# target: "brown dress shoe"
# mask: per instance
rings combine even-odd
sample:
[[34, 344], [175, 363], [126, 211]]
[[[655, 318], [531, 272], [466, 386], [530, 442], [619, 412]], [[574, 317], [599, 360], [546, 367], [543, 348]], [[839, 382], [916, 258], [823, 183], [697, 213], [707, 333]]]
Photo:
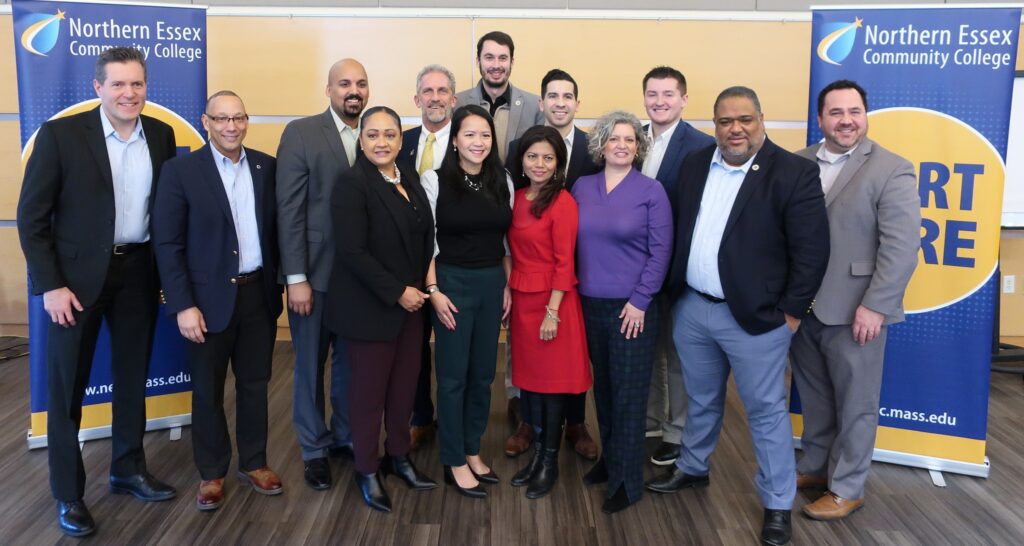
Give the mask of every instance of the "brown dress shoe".
[[431, 423], [432, 424], [421, 426], [410, 426], [410, 450], [413, 451], [417, 450], [420, 446], [432, 440], [435, 434], [436, 428], [435, 424]]
[[517, 457], [528, 449], [533, 440], [534, 432], [531, 425], [521, 422], [514, 434], [507, 439], [505, 449], [505, 454], [510, 457]]
[[258, 469], [250, 471], [239, 471], [238, 476], [242, 483], [250, 485], [256, 491], [265, 495], [277, 495], [283, 492], [282, 484], [280, 478], [268, 467], [263, 467]]
[[598, 447], [590, 435], [584, 422], [579, 424], [565, 426], [565, 434], [566, 440], [573, 448], [577, 454], [589, 460], [596, 460], [598, 455]]
[[200, 487], [196, 499], [196, 506], [199, 511], [209, 511], [217, 509], [223, 500], [224, 496], [223, 485], [225, 479], [206, 480], [201, 481]]
[[826, 489], [828, 486], [828, 482], [827, 478], [813, 475], [808, 475], [797, 472], [796, 483], [797, 489]]
[[814, 502], [803, 507], [803, 512], [807, 517], [817, 520], [834, 520], [843, 519], [862, 507], [864, 503], [863, 499], [845, 499], [836, 495], [829, 490], [824, 495]]

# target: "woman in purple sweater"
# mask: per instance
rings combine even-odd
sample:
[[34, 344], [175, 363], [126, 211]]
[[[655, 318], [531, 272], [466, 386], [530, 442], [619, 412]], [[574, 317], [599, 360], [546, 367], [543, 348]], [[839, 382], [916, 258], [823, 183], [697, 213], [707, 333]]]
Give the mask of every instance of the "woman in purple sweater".
[[577, 246], [577, 269], [589, 350], [594, 374], [594, 393], [604, 455], [583, 478], [588, 485], [606, 483], [607, 491], [602, 510], [607, 513], [617, 512], [638, 501], [643, 491], [644, 424], [659, 318], [651, 299], [660, 290], [668, 270], [672, 246], [673, 227], [670, 203], [662, 184], [637, 170], [650, 145], [638, 119], [628, 112], [614, 111], [602, 116], [589, 136], [589, 150], [595, 162], [604, 166], [602, 173], [579, 178], [571, 191], [579, 207], [579, 226]]

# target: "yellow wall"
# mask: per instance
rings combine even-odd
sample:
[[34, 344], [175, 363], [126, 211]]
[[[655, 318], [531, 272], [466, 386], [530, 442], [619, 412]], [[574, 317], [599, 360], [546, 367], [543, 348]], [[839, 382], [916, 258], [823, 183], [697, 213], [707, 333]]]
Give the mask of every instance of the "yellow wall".
[[[512, 34], [517, 44], [512, 82], [536, 94], [542, 74], [556, 66], [570, 71], [580, 84], [580, 118], [595, 118], [611, 108], [624, 108], [644, 117], [640, 83], [646, 70], [661, 63], [678, 67], [688, 76], [689, 102], [683, 117], [698, 120], [710, 120], [712, 102], [719, 89], [740, 83], [758, 90], [768, 122], [805, 122], [808, 89], [810, 22], [672, 21], [553, 20], [442, 18], [239, 17], [208, 17], [208, 84], [210, 91], [229, 88], [240, 94], [252, 116], [303, 116], [324, 110], [327, 103], [324, 93], [327, 67], [339, 57], [356, 57], [366, 65], [371, 83], [370, 104], [387, 104], [404, 116], [419, 116], [412, 100], [416, 73], [424, 64], [442, 63], [454, 72], [460, 89], [466, 89], [478, 79], [474, 62], [476, 36], [497, 28]], [[0, 229], [0, 333], [25, 322], [25, 265], [13, 226]], [[0, 220], [13, 220], [22, 175], [17, 121], [0, 121]], [[0, 113], [18, 112], [11, 15], [0, 16]], [[284, 123], [272, 122], [251, 125], [247, 144], [274, 154]], [[768, 129], [773, 139], [790, 150], [804, 146], [805, 129]], [[1024, 244], [1004, 246], [1003, 261], [1024, 260]], [[1004, 317], [1003, 323], [1024, 324], [1023, 305]], [[1024, 66], [1024, 42], [1018, 52], [1018, 69]]]

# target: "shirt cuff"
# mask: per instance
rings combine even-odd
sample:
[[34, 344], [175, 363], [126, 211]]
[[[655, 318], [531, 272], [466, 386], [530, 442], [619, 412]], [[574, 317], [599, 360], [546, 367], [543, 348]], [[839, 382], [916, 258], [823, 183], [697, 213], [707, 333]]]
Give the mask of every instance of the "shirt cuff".
[[303, 282], [307, 282], [307, 276], [304, 274], [292, 274], [286, 276], [286, 281], [287, 285], [291, 285]]

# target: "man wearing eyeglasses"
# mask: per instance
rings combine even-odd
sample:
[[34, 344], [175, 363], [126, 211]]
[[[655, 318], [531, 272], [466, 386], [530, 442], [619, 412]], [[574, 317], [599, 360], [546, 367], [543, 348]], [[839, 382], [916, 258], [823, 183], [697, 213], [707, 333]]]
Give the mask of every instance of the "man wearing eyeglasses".
[[86, 476], [78, 443], [83, 401], [101, 323], [106, 320], [110, 334], [113, 393], [112, 449], [109, 485], [111, 492], [130, 494], [144, 501], [161, 501], [175, 497], [175, 490], [148, 474], [142, 440], [145, 427], [145, 390], [158, 302], [158, 290], [150, 242], [150, 211], [161, 165], [176, 153], [173, 129], [163, 122], [141, 114], [146, 100], [147, 84], [145, 58], [137, 48], [116, 47], [99, 55], [93, 85], [101, 103], [96, 109], [43, 123], [35, 138], [34, 151], [27, 164], [17, 212], [18, 231], [28, 267], [31, 293], [42, 296], [49, 319], [46, 342], [48, 385], [47, 436], [51, 491], [58, 503], [58, 521], [62, 531], [71, 536], [85, 536], [95, 532], [95, 523], [83, 500]]
[[154, 210], [153, 231], [155, 251], [169, 315], [175, 316], [181, 335], [186, 338], [193, 387], [192, 430], [194, 460], [202, 479], [195, 504], [202, 511], [217, 509], [224, 498], [223, 486], [231, 460], [231, 446], [223, 403], [224, 387], [229, 361], [235, 378], [237, 422], [238, 478], [244, 484], [267, 496], [282, 493], [281, 479], [267, 466], [267, 393], [278, 316], [282, 312], [281, 286], [277, 283], [276, 266], [278, 260], [275, 192], [275, 158], [242, 145], [249, 123], [242, 100], [232, 91], [219, 91], [208, 99], [202, 122], [209, 135], [209, 145], [165, 164]]

